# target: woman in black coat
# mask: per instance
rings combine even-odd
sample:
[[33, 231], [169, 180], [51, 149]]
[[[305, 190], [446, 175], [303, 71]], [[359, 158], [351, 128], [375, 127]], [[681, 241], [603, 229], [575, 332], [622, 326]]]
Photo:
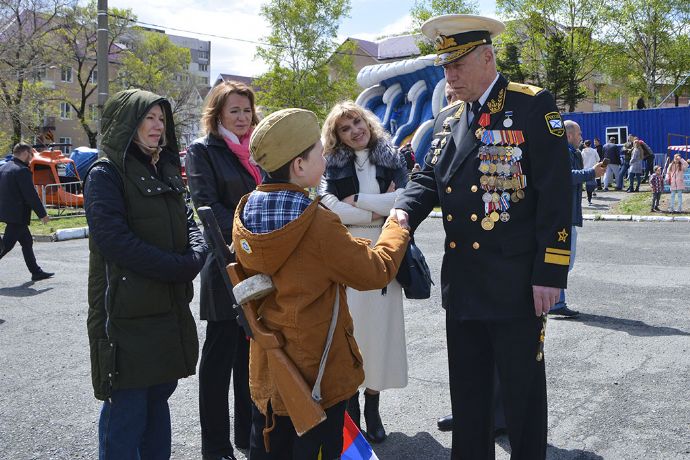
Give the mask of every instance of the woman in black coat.
[[[238, 323], [233, 308], [234, 301], [227, 292], [213, 254], [210, 255], [201, 273], [200, 317], [208, 323], [199, 368], [199, 401], [203, 459], [235, 459], [230, 440], [228, 390], [233, 371], [234, 403], [234, 441], [237, 448], [248, 448], [251, 425], [251, 404], [248, 382], [248, 365], [249, 343]], [[191, 194], [195, 207], [208, 206], [212, 208], [226, 242], [231, 242], [233, 215], [240, 198], [253, 190], [261, 180], [261, 171], [249, 158], [249, 138], [254, 127], [258, 122], [255, 106], [255, 97], [252, 89], [242, 83], [229, 81], [214, 87], [208, 95], [201, 122], [207, 135], [194, 141], [188, 148], [187, 171]]]

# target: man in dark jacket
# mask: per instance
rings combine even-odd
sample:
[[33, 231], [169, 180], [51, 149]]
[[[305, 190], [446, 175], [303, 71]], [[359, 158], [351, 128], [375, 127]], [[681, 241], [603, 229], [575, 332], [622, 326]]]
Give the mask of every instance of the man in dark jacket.
[[[604, 175], [606, 168], [601, 162], [597, 163], [592, 168], [584, 169], [583, 160], [581, 153], [576, 147], [582, 142], [581, 128], [577, 123], [567, 119], [564, 124], [565, 126], [571, 162], [572, 194], [572, 216], [571, 239], [571, 249], [569, 271], [573, 266], [576, 253], [577, 231], [577, 227], [582, 227], [583, 222], [582, 211], [582, 184]], [[565, 298], [565, 289], [561, 289], [559, 301], [550, 309], [549, 314], [567, 317], [576, 317], [580, 313], [571, 309], [567, 306]]]
[[49, 217], [34, 188], [31, 173], [28, 166], [32, 157], [32, 148], [29, 144], [19, 143], [13, 148], [13, 159], [0, 167], [0, 222], [7, 223], [4, 238], [0, 244], [0, 259], [11, 250], [18, 241], [22, 247], [22, 251], [26, 265], [32, 275], [32, 280], [36, 281], [49, 278], [55, 274], [43, 271], [38, 265], [32, 248], [33, 240], [29, 228], [31, 211], [33, 210], [44, 224], [48, 222]]
[[[620, 157], [621, 149], [621, 145], [616, 143], [615, 137], [610, 137], [608, 141], [603, 147], [604, 158], [608, 158], [609, 162], [603, 181], [604, 181], [604, 191], [608, 191], [608, 186], [614, 177], [617, 179], [620, 178], [622, 166]], [[616, 188], [616, 190], [622, 190], [622, 184], [620, 188]]]

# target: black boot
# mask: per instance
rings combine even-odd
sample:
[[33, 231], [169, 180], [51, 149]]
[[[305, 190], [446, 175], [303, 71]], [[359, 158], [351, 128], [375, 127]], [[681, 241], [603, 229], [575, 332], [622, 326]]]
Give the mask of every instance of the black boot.
[[361, 424], [360, 426], [361, 419], [361, 415], [359, 401], [359, 390], [357, 393], [348, 400], [347, 407], [347, 411], [351, 418], [361, 432]]
[[373, 443], [379, 443], [385, 440], [387, 436], [380, 417], [379, 410], [379, 394], [367, 394], [365, 391], [365, 398], [364, 415], [367, 427], [367, 438]]

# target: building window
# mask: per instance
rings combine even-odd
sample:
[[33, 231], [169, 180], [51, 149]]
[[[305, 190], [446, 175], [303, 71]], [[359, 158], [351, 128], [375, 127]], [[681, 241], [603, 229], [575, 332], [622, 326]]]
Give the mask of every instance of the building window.
[[204, 72], [208, 71], [208, 64], [199, 64], [199, 71], [203, 71]]
[[621, 144], [627, 141], [628, 131], [628, 126], [620, 126], [616, 127], [606, 127], [606, 143], [612, 136], [615, 140], [614, 143]]
[[601, 89], [597, 86], [595, 86], [594, 89], [594, 103], [599, 104], [601, 103]]
[[61, 72], [61, 81], [71, 83], [73, 80], [72, 72], [72, 68], [70, 67], [62, 67]]
[[89, 105], [89, 117], [91, 121], [97, 121], [98, 117], [98, 105], [94, 103], [90, 104]]
[[209, 52], [207, 51], [199, 51], [198, 56], [201, 59], [208, 59], [209, 57]]
[[66, 102], [61, 102], [60, 105], [60, 115], [61, 119], [71, 119], [72, 117], [72, 109], [71, 105]]
[[34, 81], [39, 82], [40, 82], [46, 79], [47, 74], [47, 70], [45, 66], [39, 66], [35, 72], [34, 73]]
[[72, 142], [70, 137], [60, 137], [59, 140], [59, 144], [64, 144], [66, 145], [62, 145], [58, 148], [64, 153], [62, 154], [68, 155], [71, 151], [71, 144]]
[[89, 81], [89, 83], [96, 84], [98, 83], [98, 74], [97, 69], [93, 69]]
[[198, 77], [198, 79], [199, 83], [204, 85], [208, 85], [209, 81], [209, 78], [207, 77]]

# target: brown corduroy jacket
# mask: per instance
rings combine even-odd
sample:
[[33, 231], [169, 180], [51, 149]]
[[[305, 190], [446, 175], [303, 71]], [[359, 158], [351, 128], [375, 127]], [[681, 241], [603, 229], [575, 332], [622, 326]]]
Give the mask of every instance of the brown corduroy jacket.
[[[368, 241], [352, 237], [336, 215], [315, 201], [295, 220], [278, 230], [263, 234], [250, 233], [245, 227], [241, 218], [248, 196], [243, 197], [235, 212], [233, 238], [237, 259], [249, 276], [258, 273], [270, 275], [276, 288], [274, 292], [260, 301], [259, 314], [261, 320], [268, 328], [281, 332], [285, 338], [284, 350], [294, 362], [310, 387], [314, 385], [327, 336], [337, 289], [340, 289], [340, 308], [336, 327], [321, 386], [322, 407], [326, 409], [352, 396], [363, 381], [364, 375], [361, 355], [353, 334], [353, 323], [347, 305], [345, 285], [360, 290], [381, 289], [387, 285], [396, 274], [407, 247], [409, 235], [393, 218], [388, 220], [375, 247], [370, 249]], [[265, 416], [269, 401], [275, 415], [288, 415], [268, 369], [266, 352], [253, 340], [250, 351], [250, 388], [253, 401]], [[266, 192], [287, 189], [304, 192], [299, 187], [289, 184], [259, 185], [258, 190]]]

